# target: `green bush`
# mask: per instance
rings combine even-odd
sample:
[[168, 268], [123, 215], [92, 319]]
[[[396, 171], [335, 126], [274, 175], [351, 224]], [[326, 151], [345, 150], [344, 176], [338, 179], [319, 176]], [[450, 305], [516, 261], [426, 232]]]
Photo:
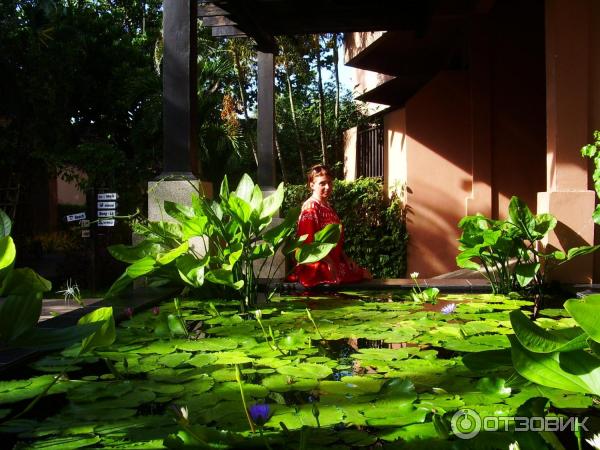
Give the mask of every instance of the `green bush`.
[[[344, 251], [360, 265], [370, 270], [375, 278], [394, 278], [403, 277], [406, 272], [407, 237], [404, 209], [399, 199], [388, 199], [383, 190], [381, 180], [374, 178], [361, 178], [355, 181], [344, 181], [334, 180], [334, 187], [330, 202], [343, 223], [345, 238]], [[312, 194], [306, 185], [286, 185], [281, 215], [285, 215], [290, 208], [300, 206]]]

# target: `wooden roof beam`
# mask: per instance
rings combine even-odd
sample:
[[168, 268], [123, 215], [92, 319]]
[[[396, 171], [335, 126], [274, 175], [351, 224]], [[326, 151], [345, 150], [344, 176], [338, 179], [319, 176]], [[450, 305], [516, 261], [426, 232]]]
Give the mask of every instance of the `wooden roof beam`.
[[217, 37], [247, 37], [246, 33], [236, 27], [232, 26], [216, 26], [211, 28], [212, 36]]
[[207, 17], [202, 17], [201, 19], [204, 25], [209, 27], [218, 26], [220, 27], [225, 26], [235, 26], [238, 24], [227, 17], [223, 16], [209, 16]]
[[205, 2], [200, 0], [198, 6], [198, 17], [208, 17], [228, 15], [228, 12], [212, 3]]

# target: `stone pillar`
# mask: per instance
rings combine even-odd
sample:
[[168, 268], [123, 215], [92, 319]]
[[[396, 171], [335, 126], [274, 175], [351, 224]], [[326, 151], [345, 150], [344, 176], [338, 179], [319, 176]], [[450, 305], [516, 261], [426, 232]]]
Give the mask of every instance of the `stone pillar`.
[[[592, 138], [589, 128], [590, 65], [590, 34], [591, 0], [546, 0], [546, 87], [547, 121], [547, 191], [538, 193], [538, 212], [549, 212], [558, 218], [558, 224], [555, 230], [549, 237], [547, 245], [561, 249], [594, 243], [594, 226], [591, 215], [594, 209], [595, 192], [588, 190], [588, 163], [580, 156], [580, 148]], [[593, 281], [593, 256], [586, 255], [564, 265], [554, 272], [553, 279], [570, 283], [585, 283]]]

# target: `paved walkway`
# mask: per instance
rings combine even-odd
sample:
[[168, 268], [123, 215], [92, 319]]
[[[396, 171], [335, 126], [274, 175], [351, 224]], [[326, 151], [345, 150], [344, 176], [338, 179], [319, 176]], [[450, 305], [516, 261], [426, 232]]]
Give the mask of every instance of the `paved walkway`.
[[[63, 299], [44, 299], [42, 305], [42, 310], [39, 321], [43, 321], [70, 311], [77, 309], [81, 307], [79, 304], [72, 300], [67, 302]], [[91, 299], [83, 299], [82, 301], [85, 306], [88, 306], [101, 300], [101, 298], [93, 298]]]

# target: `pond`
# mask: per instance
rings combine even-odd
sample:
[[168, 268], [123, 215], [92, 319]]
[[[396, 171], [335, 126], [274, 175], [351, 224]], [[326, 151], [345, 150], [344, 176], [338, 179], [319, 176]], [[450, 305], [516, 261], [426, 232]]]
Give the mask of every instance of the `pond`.
[[[332, 296], [324, 294], [274, 297], [261, 311], [258, 321], [254, 314], [239, 316], [236, 302], [183, 299], [178, 306], [189, 336], [170, 336], [165, 317], [176, 312], [172, 300], [120, 323], [115, 344], [79, 359], [74, 348], [47, 355], [22, 371], [24, 379], [0, 381], [0, 436], [4, 448], [207, 448], [411, 448], [507, 448], [517, 440], [521, 448], [577, 448], [575, 434], [567, 430], [560, 432], [514, 431], [515, 422], [493, 418], [542, 415], [589, 418], [585, 425], [598, 428], [598, 410], [591, 396], [537, 385], [519, 376], [511, 365], [509, 334], [513, 333], [508, 314], [511, 310], [531, 308], [531, 301], [488, 294], [442, 295], [436, 304], [416, 304], [401, 292], [340, 292]], [[489, 429], [495, 425], [500, 431], [482, 431], [471, 436], [458, 436], [452, 426], [465, 408], [476, 412]], [[556, 330], [577, 325], [563, 308], [542, 309], [537, 325]], [[28, 413], [13, 419], [62, 371], [63, 378]], [[252, 433], [240, 389], [241, 384], [246, 407], [252, 410], [259, 426]]]

